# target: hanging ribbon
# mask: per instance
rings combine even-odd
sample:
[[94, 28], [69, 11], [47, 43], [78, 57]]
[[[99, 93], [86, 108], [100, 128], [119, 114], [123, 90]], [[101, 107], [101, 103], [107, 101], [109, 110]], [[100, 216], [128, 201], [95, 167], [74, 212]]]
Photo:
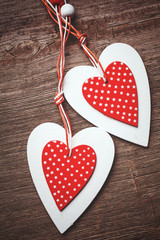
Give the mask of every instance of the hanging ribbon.
[[[106, 83], [108, 82], [106, 73], [105, 72], [99, 60], [95, 55], [86, 45], [86, 41], [87, 35], [85, 34], [81, 34], [76, 28], [71, 25], [71, 21], [67, 22], [63, 17], [59, 16], [60, 19], [61, 17], [62, 27], [64, 30], [66, 25], [68, 26], [69, 27], [65, 30], [67, 31], [77, 38], [79, 42], [79, 44], [82, 48], [87, 56], [90, 60], [94, 67], [95, 67], [99, 70], [102, 75], [103, 78]], [[50, 2], [49, 0], [42, 0], [42, 1], [45, 5], [49, 14], [54, 21], [59, 25], [58, 19], [57, 21], [55, 18], [56, 14], [57, 16], [56, 9], [57, 6], [53, 6]], [[63, 25], [64, 23], [65, 25]]]

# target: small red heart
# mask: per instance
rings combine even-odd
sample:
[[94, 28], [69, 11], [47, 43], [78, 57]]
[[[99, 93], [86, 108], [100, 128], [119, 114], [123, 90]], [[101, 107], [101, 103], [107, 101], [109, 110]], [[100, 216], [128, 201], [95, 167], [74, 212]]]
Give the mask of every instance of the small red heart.
[[94, 151], [90, 146], [84, 145], [80, 145], [72, 149], [72, 156], [68, 158], [68, 149], [64, 143], [60, 141], [56, 140], [55, 141], [51, 141], [45, 145], [42, 154], [42, 165], [44, 173], [48, 186], [53, 197], [59, 210], [62, 211], [73, 199], [82, 189], [86, 184], [90, 178], [95, 168], [96, 162], [96, 155]]
[[122, 122], [132, 125], [136, 127], [138, 126], [138, 99], [136, 83], [133, 75], [131, 71], [127, 65], [119, 61], [115, 61], [108, 66], [105, 71], [107, 75], [108, 81], [109, 82], [105, 83], [103, 78], [97, 77], [90, 78], [83, 83], [82, 89], [83, 95], [87, 102], [94, 108], [101, 112], [105, 115], [113, 118]]

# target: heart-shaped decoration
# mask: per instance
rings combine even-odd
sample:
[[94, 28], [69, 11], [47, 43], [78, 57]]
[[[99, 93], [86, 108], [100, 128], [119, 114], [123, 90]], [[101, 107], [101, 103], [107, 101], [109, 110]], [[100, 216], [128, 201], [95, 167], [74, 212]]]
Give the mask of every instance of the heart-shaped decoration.
[[[147, 74], [142, 60], [137, 52], [129, 45], [121, 43], [116, 43], [107, 47], [102, 53], [99, 59], [108, 76], [108, 84], [102, 82], [102, 77], [100, 73], [96, 68], [89, 66], [81, 66], [71, 69], [66, 75], [64, 79], [63, 90], [66, 98], [70, 105], [82, 116], [95, 125], [102, 128], [108, 132], [124, 139], [143, 146], [147, 146], [148, 144], [150, 125], [150, 114], [151, 110], [150, 97], [150, 92]], [[118, 64], [118, 68], [114, 67]], [[94, 87], [90, 86], [94, 84]]]
[[108, 83], [105, 83], [103, 78], [97, 77], [90, 78], [85, 81], [83, 85], [82, 91], [85, 98], [90, 105], [107, 116], [108, 116], [123, 122], [137, 127], [138, 123], [138, 107], [137, 90], [135, 80], [133, 75], [131, 71], [126, 64], [117, 61], [112, 63], [107, 67], [105, 71], [108, 79]]
[[[67, 158], [66, 140], [65, 129], [58, 125], [53, 123], [44, 123], [35, 128], [32, 132], [29, 138], [27, 148], [28, 162], [34, 184], [41, 199], [49, 215], [61, 233], [64, 233], [79, 217], [85, 210], [93, 200], [103, 185], [110, 171], [114, 157], [114, 145], [110, 136], [103, 130], [95, 127], [82, 130], [73, 137], [72, 142], [73, 149], [72, 150], [72, 158]], [[56, 166], [56, 168], [52, 168], [51, 166]], [[57, 203], [56, 199], [59, 199], [58, 204]], [[62, 186], [58, 189], [58, 185]], [[75, 187], [77, 191], [73, 191]], [[64, 191], [63, 193], [56, 191]], [[67, 169], [71, 169], [68, 172]], [[66, 185], [70, 183], [72, 185]], [[80, 192], [78, 189], [80, 186]], [[54, 178], [51, 177], [52, 174]]]
[[86, 145], [80, 145], [72, 149], [72, 154], [70, 158], [68, 155], [68, 149], [64, 143], [57, 140], [53, 140], [46, 144], [43, 150], [42, 155], [42, 164], [45, 177], [50, 190], [53, 197], [59, 210], [63, 210], [81, 190], [89, 180], [94, 170], [96, 162], [96, 155], [93, 149]]

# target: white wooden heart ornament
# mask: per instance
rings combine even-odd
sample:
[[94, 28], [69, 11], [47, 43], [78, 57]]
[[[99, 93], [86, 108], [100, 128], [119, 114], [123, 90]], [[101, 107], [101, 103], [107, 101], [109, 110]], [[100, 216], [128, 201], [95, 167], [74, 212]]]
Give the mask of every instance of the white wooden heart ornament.
[[[138, 111], [138, 122], [135, 127], [105, 115], [103, 112], [108, 110], [107, 107], [99, 111], [89, 104], [84, 97], [82, 90], [85, 85], [84, 83], [88, 83], [88, 79], [99, 79], [96, 77], [102, 77], [100, 73], [96, 68], [89, 66], [79, 66], [72, 69], [67, 73], [64, 79], [63, 90], [66, 98], [70, 105], [82, 116], [95, 125], [102, 128], [108, 132], [126, 140], [143, 146], [147, 146], [148, 145], [150, 126], [151, 105], [150, 100], [150, 92], [148, 79], [144, 64], [141, 58], [135, 49], [130, 46], [126, 44], [120, 43], [115, 43], [105, 48], [101, 55], [99, 59], [105, 71], [111, 63], [116, 62], [121, 62], [125, 64], [130, 70], [134, 77], [137, 89], [138, 101], [138, 107], [134, 108]], [[133, 121], [137, 121], [137, 119], [133, 119]], [[118, 114], [121, 111], [117, 111]], [[129, 104], [128, 107], [129, 110]]]
[[[73, 137], [72, 144], [75, 149], [80, 145], [87, 145], [91, 147], [94, 151], [96, 155], [96, 163], [95, 168], [88, 182], [73, 200], [61, 211], [60, 206], [59, 209], [52, 195], [46, 180], [46, 176], [44, 174], [42, 163], [42, 153], [44, 148], [46, 152], [46, 144], [52, 141], [58, 143], [66, 143], [66, 137], [64, 128], [54, 123], [44, 123], [35, 128], [30, 135], [28, 142], [27, 149], [28, 161], [30, 170], [34, 184], [41, 199], [49, 215], [53, 221], [60, 232], [63, 233], [74, 223], [90, 204], [97, 194], [103, 185], [110, 171], [113, 162], [115, 150], [114, 148], [114, 144], [111, 138], [108, 133], [101, 129], [95, 127], [89, 128], [83, 130], [78, 133]], [[47, 147], [51, 147], [49, 143]], [[45, 157], [45, 151], [44, 154]]]

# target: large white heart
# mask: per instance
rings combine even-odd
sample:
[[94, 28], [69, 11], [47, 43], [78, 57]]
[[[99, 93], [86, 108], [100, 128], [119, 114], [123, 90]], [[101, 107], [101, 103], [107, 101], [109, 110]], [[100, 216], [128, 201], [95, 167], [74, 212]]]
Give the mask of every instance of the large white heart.
[[99, 59], [104, 69], [106, 69], [109, 64], [115, 61], [119, 61], [125, 63], [131, 70], [134, 76], [136, 82], [138, 95], [138, 105], [139, 113], [138, 126], [137, 128], [133, 126], [123, 123], [107, 116], [93, 108], [84, 98], [82, 92], [82, 86], [85, 80], [92, 77], [101, 76], [99, 71], [95, 68], [90, 66], [79, 66], [72, 69], [67, 73], [64, 79], [63, 90], [66, 98], [70, 105], [82, 116], [95, 125], [102, 128], [108, 132], [126, 140], [143, 146], [147, 146], [148, 145], [150, 126], [150, 119], [151, 109], [150, 96], [150, 92], [147, 74], [143, 62], [141, 58], [135, 49], [130, 46], [126, 44], [120, 43], [115, 43], [105, 48], [101, 55]]
[[83, 130], [78, 133], [73, 137], [72, 142], [73, 147], [83, 144], [88, 145], [93, 148], [96, 154], [97, 160], [96, 166], [92, 176], [86, 185], [81, 191], [63, 211], [59, 210], [52, 196], [48, 186], [43, 172], [42, 165], [42, 152], [44, 147], [49, 141], [54, 140], [58, 140], [66, 143], [66, 137], [64, 128], [56, 124], [52, 123], [44, 123], [35, 128], [32, 132], [29, 138], [27, 147], [27, 151], [29, 166], [34, 183], [38, 193], [48, 213], [60, 232], [63, 233], [74, 223], [85, 210], [89, 205], [95, 197], [103, 185], [110, 171], [113, 162], [115, 150], [114, 148], [114, 144], [110, 136], [104, 131], [95, 127], [89, 128]]

